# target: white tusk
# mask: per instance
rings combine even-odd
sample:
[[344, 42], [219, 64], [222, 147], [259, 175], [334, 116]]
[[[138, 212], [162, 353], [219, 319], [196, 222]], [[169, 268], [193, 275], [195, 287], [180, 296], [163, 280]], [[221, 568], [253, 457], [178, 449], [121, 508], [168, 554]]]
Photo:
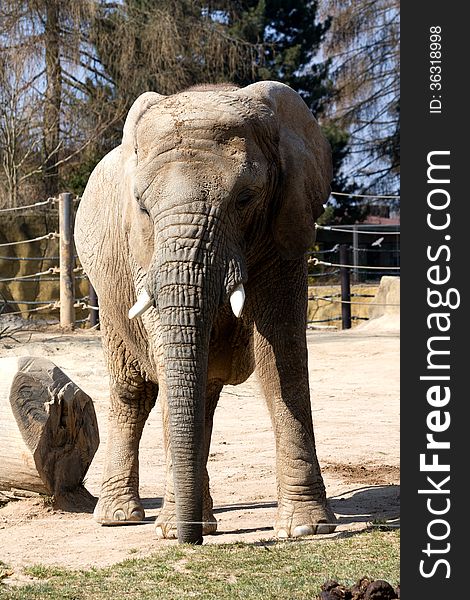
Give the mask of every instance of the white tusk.
[[153, 306], [153, 298], [149, 295], [145, 289], [140, 292], [137, 301], [128, 312], [129, 319], [132, 319], [141, 315], [151, 307]]
[[239, 284], [233, 291], [230, 296], [230, 302], [232, 310], [234, 314], [237, 318], [240, 316], [244, 306], [245, 298], [245, 293], [243, 285]]

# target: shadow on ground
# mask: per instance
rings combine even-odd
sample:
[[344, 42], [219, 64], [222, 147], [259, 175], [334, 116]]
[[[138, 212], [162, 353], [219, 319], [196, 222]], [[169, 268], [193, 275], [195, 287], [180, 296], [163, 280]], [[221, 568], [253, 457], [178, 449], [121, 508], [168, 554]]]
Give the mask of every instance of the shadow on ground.
[[347, 497], [335, 498], [330, 499], [331, 506], [337, 517], [339, 525], [346, 525], [356, 523], [391, 521], [395, 524], [399, 524], [400, 504], [400, 485], [379, 485], [377, 486], [365, 486], [348, 492]]
[[[337, 517], [339, 527], [346, 527], [359, 524], [368, 524], [381, 527], [398, 527], [400, 510], [400, 485], [376, 485], [374, 486], [363, 486], [350, 491], [343, 497], [330, 497], [330, 504]], [[247, 533], [261, 531], [272, 531], [272, 527], [234, 528], [228, 530], [223, 527], [223, 514], [230, 512], [242, 511], [251, 511], [271, 509], [277, 506], [277, 502], [247, 502], [214, 507], [214, 514], [220, 519], [219, 530], [215, 535]], [[145, 509], [160, 509], [164, 500], [160, 497], [142, 499]], [[147, 517], [145, 521], [154, 520], [156, 517]], [[348, 533], [341, 530], [337, 533]]]

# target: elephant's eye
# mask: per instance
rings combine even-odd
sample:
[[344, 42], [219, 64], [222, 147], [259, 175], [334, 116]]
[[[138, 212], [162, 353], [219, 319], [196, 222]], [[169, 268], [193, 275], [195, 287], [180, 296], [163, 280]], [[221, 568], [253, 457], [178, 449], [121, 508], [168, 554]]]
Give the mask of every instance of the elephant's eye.
[[149, 216], [149, 213], [147, 209], [143, 203], [140, 197], [136, 197], [137, 205], [141, 213], [146, 215]]
[[243, 209], [253, 204], [257, 196], [255, 190], [244, 190], [238, 194], [236, 201], [238, 207]]
[[134, 197], [140, 211], [144, 214], [149, 215], [149, 213], [143, 202], [142, 198], [135, 188], [134, 189]]

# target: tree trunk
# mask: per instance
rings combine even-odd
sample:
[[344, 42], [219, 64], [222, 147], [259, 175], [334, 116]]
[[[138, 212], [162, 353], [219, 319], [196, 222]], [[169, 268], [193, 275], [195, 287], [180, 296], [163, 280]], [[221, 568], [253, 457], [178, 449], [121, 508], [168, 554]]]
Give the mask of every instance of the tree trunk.
[[56, 0], [47, 3], [45, 26], [45, 52], [46, 74], [46, 87], [43, 128], [44, 148], [44, 182], [46, 196], [52, 197], [58, 194], [58, 169], [60, 134], [60, 118], [62, 90], [62, 76], [60, 58], [60, 29], [59, 25], [60, 5]]
[[0, 464], [0, 489], [15, 488], [53, 495], [56, 507], [73, 509], [93, 504], [93, 497], [83, 488], [83, 480], [99, 444], [98, 426], [92, 400], [53, 363], [43, 358], [27, 357], [9, 357], [0, 359], [0, 439], [2, 460]]

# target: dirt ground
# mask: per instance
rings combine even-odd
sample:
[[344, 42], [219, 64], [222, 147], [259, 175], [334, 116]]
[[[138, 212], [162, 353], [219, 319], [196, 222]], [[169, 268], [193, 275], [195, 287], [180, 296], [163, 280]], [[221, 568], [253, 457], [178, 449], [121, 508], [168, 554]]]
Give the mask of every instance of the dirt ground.
[[[372, 522], [397, 524], [399, 519], [399, 341], [398, 318], [382, 317], [349, 331], [308, 331], [309, 358], [312, 404], [318, 454], [332, 507], [339, 521], [335, 536], [363, 528]], [[54, 512], [43, 498], [30, 498], [8, 502], [0, 511], [0, 560], [15, 569], [35, 564], [59, 565], [74, 568], [109, 565], [130, 558], [143, 557], [174, 541], [158, 540], [154, 533], [154, 520], [161, 506], [164, 483], [164, 466], [160, 411], [158, 402], [146, 425], [141, 446], [140, 461], [141, 496], [146, 510], [146, 519], [143, 524], [117, 527], [101, 527], [93, 521], [91, 514]], [[275, 458], [274, 440], [268, 414], [254, 376], [244, 384], [225, 388], [215, 415], [214, 430], [209, 462], [209, 470], [216, 517], [220, 521], [217, 535], [205, 537], [205, 543], [254, 542], [271, 538], [276, 504]], [[86, 487], [94, 496], [98, 495], [106, 439], [107, 377], [103, 359], [99, 332], [82, 330], [72, 334], [49, 331], [15, 333], [15, 340], [7, 338], [0, 339], [0, 356], [27, 355], [43, 356], [56, 364], [94, 400], [100, 429], [101, 443], [86, 478]]]

